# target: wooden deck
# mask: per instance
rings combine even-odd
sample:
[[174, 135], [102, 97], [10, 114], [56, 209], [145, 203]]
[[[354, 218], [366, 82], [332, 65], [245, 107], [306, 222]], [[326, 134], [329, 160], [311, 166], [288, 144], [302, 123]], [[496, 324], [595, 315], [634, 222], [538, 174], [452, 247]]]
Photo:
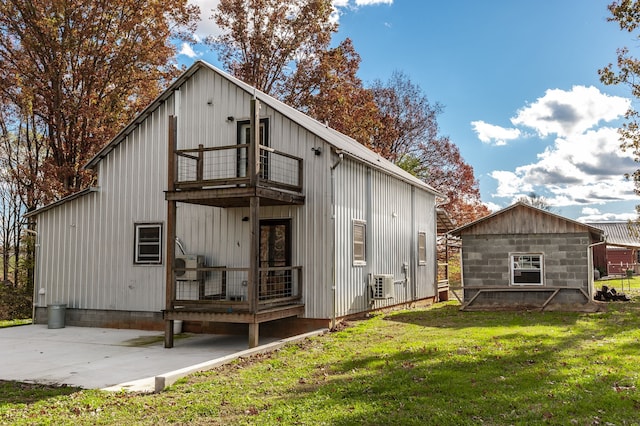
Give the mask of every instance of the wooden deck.
[[[244, 323], [249, 324], [249, 347], [258, 346], [259, 323], [305, 314], [302, 299], [302, 268], [298, 266], [261, 267], [260, 252], [260, 207], [276, 205], [303, 205], [305, 201], [303, 190], [303, 159], [261, 144], [259, 140], [260, 130], [259, 102], [253, 98], [251, 102], [249, 143], [206, 147], [202, 145], [191, 149], [177, 149], [177, 117], [171, 117], [169, 124], [167, 204], [167, 222], [166, 255], [169, 265], [166, 272], [165, 329], [165, 348], [173, 347], [173, 324], [174, 320]], [[180, 280], [176, 273], [187, 269], [177, 269], [175, 246], [178, 202], [224, 208], [249, 207], [249, 215], [241, 220], [249, 222], [249, 266], [245, 268], [195, 268], [197, 280]]]

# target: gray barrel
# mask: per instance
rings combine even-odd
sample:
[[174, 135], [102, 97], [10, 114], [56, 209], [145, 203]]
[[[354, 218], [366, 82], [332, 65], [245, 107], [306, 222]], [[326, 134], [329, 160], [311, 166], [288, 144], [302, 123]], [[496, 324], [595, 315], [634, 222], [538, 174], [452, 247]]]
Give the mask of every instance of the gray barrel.
[[48, 329], [57, 329], [65, 327], [65, 318], [66, 304], [51, 304], [47, 306], [48, 322]]

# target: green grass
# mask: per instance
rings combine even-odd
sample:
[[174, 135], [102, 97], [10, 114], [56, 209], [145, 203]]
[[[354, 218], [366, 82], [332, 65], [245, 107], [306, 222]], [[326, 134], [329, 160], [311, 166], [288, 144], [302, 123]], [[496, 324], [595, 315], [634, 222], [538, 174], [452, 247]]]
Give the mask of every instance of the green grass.
[[278, 424], [335, 425], [447, 425], [614, 424], [639, 424], [640, 399], [640, 295], [633, 291], [634, 301], [627, 303], [610, 303], [608, 311], [594, 314], [547, 312], [460, 312], [454, 302], [439, 304], [430, 309], [402, 311], [355, 322], [343, 330], [288, 346], [277, 352], [241, 360], [205, 373], [196, 374], [182, 380], [161, 394], [133, 394], [43, 387], [41, 395], [17, 389], [15, 383], [0, 383], [0, 424], [223, 424], [274, 425]]
[[18, 319], [16, 320], [0, 320], [0, 328], [17, 326], [20, 325], [24, 325], [31, 324], [33, 320], [29, 319]]
[[618, 291], [622, 292], [632, 290], [640, 290], [640, 275], [636, 275], [629, 279], [625, 277], [623, 278], [618, 277], [616, 278], [612, 278], [595, 281], [594, 286], [595, 284], [596, 289], [600, 289], [602, 285], [606, 285], [610, 287], [614, 287]]

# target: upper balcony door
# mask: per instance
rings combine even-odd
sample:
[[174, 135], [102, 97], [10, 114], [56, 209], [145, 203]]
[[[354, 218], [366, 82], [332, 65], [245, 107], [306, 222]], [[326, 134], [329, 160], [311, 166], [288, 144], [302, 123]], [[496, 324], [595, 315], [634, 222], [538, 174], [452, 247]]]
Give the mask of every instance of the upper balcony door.
[[260, 283], [259, 298], [262, 300], [291, 296], [292, 292], [291, 260], [291, 219], [270, 219], [260, 221], [260, 244], [259, 248], [260, 264]]
[[[248, 121], [238, 121], [237, 126], [237, 145], [250, 144], [250, 122]], [[237, 177], [246, 177], [247, 175], [248, 162], [247, 149], [245, 148], [241, 148], [237, 150]], [[260, 120], [260, 127], [259, 144], [265, 146], [269, 146], [268, 133], [268, 119], [264, 118]], [[260, 176], [261, 179], [268, 179], [268, 152], [260, 151], [260, 161], [261, 165]]]

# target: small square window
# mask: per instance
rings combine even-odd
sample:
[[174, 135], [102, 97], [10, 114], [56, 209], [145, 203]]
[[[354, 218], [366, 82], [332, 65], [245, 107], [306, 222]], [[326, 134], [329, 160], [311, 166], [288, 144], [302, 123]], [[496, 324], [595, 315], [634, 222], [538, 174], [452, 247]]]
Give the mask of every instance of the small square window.
[[544, 266], [542, 254], [524, 253], [511, 255], [511, 285], [543, 285], [543, 268]]
[[151, 224], [135, 224], [135, 245], [134, 264], [162, 264], [162, 224], [156, 223]]
[[362, 221], [353, 220], [353, 266], [361, 266], [366, 265], [366, 223]]
[[424, 232], [419, 232], [418, 235], [418, 264], [421, 265], [426, 265], [427, 258], [426, 243], [426, 233]]

